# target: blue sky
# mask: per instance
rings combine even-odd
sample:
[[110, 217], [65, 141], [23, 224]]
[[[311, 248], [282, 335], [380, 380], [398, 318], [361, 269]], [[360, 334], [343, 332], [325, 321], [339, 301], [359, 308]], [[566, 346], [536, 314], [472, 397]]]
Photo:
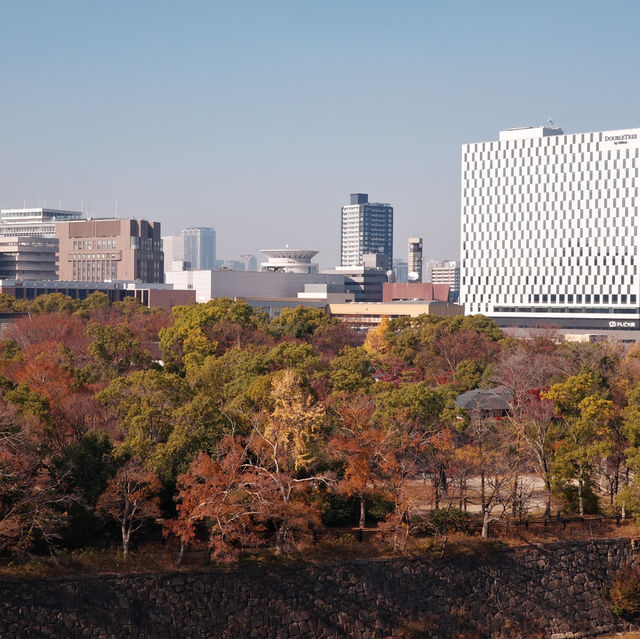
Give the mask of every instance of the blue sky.
[[459, 250], [459, 192], [460, 144], [497, 138], [499, 129], [542, 123], [550, 117], [567, 132], [640, 127], [640, 86], [638, 82], [640, 2], [537, 1], [533, 2], [453, 1], [396, 2], [358, 1], [136, 1], [0, 0], [0, 207], [39, 205], [88, 208], [97, 216], [118, 215], [160, 220], [166, 234], [190, 225], [211, 225], [218, 231], [218, 257], [234, 258], [243, 253], [285, 245], [317, 249], [322, 266], [335, 265], [339, 255], [339, 208], [354, 191], [368, 192], [372, 200], [391, 202], [395, 208], [395, 254], [406, 259], [406, 237], [423, 235], [426, 258], [456, 258]]

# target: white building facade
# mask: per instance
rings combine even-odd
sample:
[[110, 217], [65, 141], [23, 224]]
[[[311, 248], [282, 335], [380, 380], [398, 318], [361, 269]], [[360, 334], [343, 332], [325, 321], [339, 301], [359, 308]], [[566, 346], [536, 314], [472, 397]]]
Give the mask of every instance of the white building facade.
[[481, 313], [493, 318], [501, 325], [537, 326], [550, 325], [562, 328], [591, 329], [636, 329], [640, 328], [639, 293], [640, 278], [638, 173], [640, 169], [640, 128], [565, 135], [561, 129], [546, 127], [531, 127], [500, 132], [498, 141], [468, 144], [462, 146], [461, 223], [461, 298], [467, 314]]
[[26, 208], [24, 209], [0, 209], [0, 236], [11, 237], [33, 237], [56, 238], [55, 226], [56, 222], [79, 220], [84, 218], [83, 212], [42, 208]]

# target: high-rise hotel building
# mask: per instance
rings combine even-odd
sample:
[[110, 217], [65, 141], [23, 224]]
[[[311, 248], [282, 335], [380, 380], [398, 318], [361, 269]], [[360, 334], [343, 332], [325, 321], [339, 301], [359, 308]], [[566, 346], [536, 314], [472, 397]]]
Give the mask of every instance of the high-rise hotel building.
[[638, 329], [640, 325], [640, 200], [638, 191], [640, 163], [640, 129], [619, 130], [565, 135], [561, 129], [549, 127], [529, 127], [500, 132], [498, 140], [462, 145], [461, 299], [468, 314], [482, 313], [496, 320], [500, 325], [537, 326], [583, 329]]

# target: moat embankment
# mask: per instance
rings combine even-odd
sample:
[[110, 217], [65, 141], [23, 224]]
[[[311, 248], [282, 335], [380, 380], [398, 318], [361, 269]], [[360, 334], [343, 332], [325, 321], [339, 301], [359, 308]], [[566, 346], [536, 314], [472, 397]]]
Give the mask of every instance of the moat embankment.
[[218, 637], [330, 638], [345, 637], [377, 638], [419, 636], [444, 639], [474, 630], [468, 637], [581, 637], [627, 629], [609, 610], [603, 592], [617, 571], [626, 566], [640, 567], [640, 547], [627, 538], [550, 544], [496, 552], [486, 555], [459, 556], [443, 562], [408, 558], [264, 567], [241, 567], [234, 570], [159, 574], [125, 574], [13, 580], [0, 580], [0, 637], [106, 638], [199, 639]]

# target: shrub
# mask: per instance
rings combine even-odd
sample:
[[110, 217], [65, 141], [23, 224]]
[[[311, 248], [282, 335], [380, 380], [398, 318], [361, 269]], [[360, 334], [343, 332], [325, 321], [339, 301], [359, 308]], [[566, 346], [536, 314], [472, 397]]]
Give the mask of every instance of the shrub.
[[[571, 485], [566, 485], [556, 489], [555, 495], [560, 502], [562, 512], [574, 514], [579, 512], [578, 492], [577, 486]], [[584, 509], [584, 514], [598, 514], [600, 510], [598, 497], [594, 490], [593, 486], [589, 483], [585, 483], [582, 493]]]
[[618, 573], [609, 591], [612, 612], [617, 615], [623, 617], [635, 617], [640, 616], [640, 570], [636, 569], [632, 570], [624, 570]]
[[[359, 518], [359, 499], [354, 496], [348, 497], [339, 493], [328, 493], [322, 497], [321, 506], [321, 514], [322, 522], [328, 526], [350, 526], [357, 525]], [[380, 493], [366, 493], [366, 520], [372, 522], [383, 521], [394, 508], [394, 502]]]
[[431, 511], [430, 520], [439, 535], [450, 531], [455, 532], [467, 531], [470, 520], [470, 514], [458, 508], [452, 508], [450, 509], [442, 508]]

